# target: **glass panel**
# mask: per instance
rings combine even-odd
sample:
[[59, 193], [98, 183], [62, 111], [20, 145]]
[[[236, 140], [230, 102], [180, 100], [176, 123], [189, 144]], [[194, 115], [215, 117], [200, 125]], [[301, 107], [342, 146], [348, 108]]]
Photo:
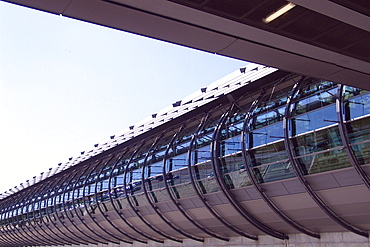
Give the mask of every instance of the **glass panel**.
[[260, 147], [249, 151], [249, 154], [251, 158], [251, 163], [255, 166], [259, 166], [265, 164], [267, 164], [288, 159], [288, 157], [285, 150], [285, 145], [283, 141], [280, 141], [269, 145]]
[[282, 122], [281, 122], [265, 127], [249, 133], [246, 136], [247, 145], [249, 148], [253, 148], [270, 143], [278, 140], [284, 138], [283, 127]]
[[196, 184], [197, 185], [200, 192], [204, 194], [219, 191], [219, 187], [215, 178], [212, 167], [210, 162], [205, 162], [197, 165], [193, 168], [195, 174], [195, 178]]
[[370, 163], [370, 117], [365, 117], [367, 118], [364, 118], [349, 122], [346, 126], [349, 133], [349, 139], [352, 148], [355, 153], [360, 164], [366, 164]]
[[225, 181], [228, 188], [231, 189], [243, 187], [250, 184], [250, 181], [247, 172], [245, 172], [244, 160], [240, 152], [239, 153], [229, 156], [222, 158], [221, 159], [221, 173], [222, 171], [224, 181]]
[[352, 98], [344, 102], [344, 110], [346, 114], [346, 115], [345, 119], [350, 120], [348, 119], [353, 119], [358, 117], [370, 114], [370, 94], [366, 94], [353, 98]]
[[299, 165], [301, 165], [303, 171], [307, 174], [312, 174], [322, 172], [349, 167], [351, 166], [348, 156], [344, 151], [339, 149], [334, 149], [336, 150], [332, 150], [324, 152], [308, 155], [304, 157], [296, 158]]
[[268, 182], [294, 177], [294, 173], [288, 161], [288, 157], [285, 149], [285, 145], [283, 141], [279, 141], [266, 146], [262, 146], [255, 149], [248, 151], [249, 160], [249, 164], [253, 167], [252, 171], [256, 178], [259, 183]]
[[210, 161], [211, 158], [210, 145], [213, 139], [213, 132], [215, 127], [218, 123], [219, 119], [209, 119], [208, 123], [205, 125], [206, 127], [198, 133], [198, 137], [194, 142], [193, 149], [191, 152], [190, 160], [192, 167], [193, 176], [195, 181], [195, 185], [198, 187], [198, 191], [203, 194], [219, 191], [219, 187], [214, 177], [213, 170]]
[[344, 86], [343, 97], [344, 100], [354, 97], [358, 95], [367, 93], [367, 91], [363, 89], [351, 87], [352, 86]]
[[337, 91], [337, 88], [333, 88], [329, 90], [324, 92], [319, 93], [307, 98], [305, 98], [293, 104], [294, 112], [293, 110], [292, 116], [300, 115], [313, 110], [335, 103]]
[[343, 149], [342, 143], [337, 125], [330, 128], [312, 132], [297, 137], [292, 139], [295, 147], [295, 152], [298, 157], [302, 157], [297, 160], [301, 166], [302, 170], [305, 174], [309, 174], [348, 167], [351, 165], [349, 161], [345, 151]]
[[221, 141], [220, 146], [221, 144], [220, 151], [220, 156], [230, 155], [231, 154], [241, 151], [241, 147], [240, 136], [237, 136], [223, 141]]
[[297, 156], [302, 156], [308, 154], [330, 149], [337, 147], [342, 147], [342, 142], [339, 131], [337, 126], [335, 126], [325, 129], [319, 131], [315, 131], [308, 133], [304, 135], [297, 136], [291, 140], [295, 143], [295, 151]]
[[335, 122], [337, 121], [337, 119], [335, 105], [331, 105], [331, 106], [326, 107], [306, 114], [297, 116], [296, 118], [292, 118], [292, 135], [297, 135], [331, 125]]
[[347, 129], [349, 133], [349, 137], [350, 143], [354, 143], [363, 142], [369, 140], [370, 140], [370, 117], [366, 117], [358, 120], [352, 121], [347, 124]]

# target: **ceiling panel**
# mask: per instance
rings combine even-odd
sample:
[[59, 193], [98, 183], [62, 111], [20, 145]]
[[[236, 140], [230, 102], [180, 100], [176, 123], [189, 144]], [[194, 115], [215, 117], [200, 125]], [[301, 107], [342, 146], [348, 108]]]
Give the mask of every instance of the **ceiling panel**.
[[[327, 47], [332, 47], [335, 49], [341, 50], [348, 46], [350, 46], [354, 44], [360, 40], [369, 36], [369, 33], [361, 29], [355, 28], [347, 24], [343, 23], [342, 24], [332, 29], [327, 32], [322, 36], [320, 38], [316, 39], [317, 43]], [[362, 54], [357, 54], [358, 56], [362, 56]]]
[[[199, 10], [232, 20], [243, 23], [301, 41], [320, 47], [343, 54], [350, 54], [343, 51], [344, 48], [355, 44], [368, 35], [369, 33], [357, 27], [350, 25], [326, 15], [308, 9], [300, 6], [296, 6], [292, 9], [270, 23], [264, 23], [263, 19], [283, 6], [288, 2], [284, 0], [268, 1], [244, 0], [225, 0], [195, 1], [190, 1], [194, 4], [189, 5], [189, 1], [181, 0], [170, 0], [170, 1], [195, 8]], [[358, 59], [370, 62], [367, 55], [356, 50], [352, 50], [350, 55]], [[357, 5], [365, 5], [362, 2]]]
[[368, 16], [370, 16], [370, 1], [368, 0], [329, 0], [331, 1], [353, 10], [359, 12]]
[[324, 33], [340, 24], [338, 20], [333, 19], [312, 11], [307, 11], [306, 14], [294, 22], [282, 29], [285, 33], [296, 36], [306, 40], [310, 40]]

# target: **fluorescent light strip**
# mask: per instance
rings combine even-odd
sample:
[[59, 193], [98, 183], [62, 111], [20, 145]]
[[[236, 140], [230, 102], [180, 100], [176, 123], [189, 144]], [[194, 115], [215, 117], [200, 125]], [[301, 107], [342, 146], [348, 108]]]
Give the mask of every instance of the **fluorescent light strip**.
[[280, 9], [268, 16], [262, 20], [264, 23], [268, 23], [274, 20], [287, 12], [296, 6], [296, 5], [292, 3], [289, 3], [284, 6], [280, 8]]

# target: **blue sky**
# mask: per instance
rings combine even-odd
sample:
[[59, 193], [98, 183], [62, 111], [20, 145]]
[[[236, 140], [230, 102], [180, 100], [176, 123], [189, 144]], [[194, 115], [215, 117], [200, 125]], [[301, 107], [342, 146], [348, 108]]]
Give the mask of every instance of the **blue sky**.
[[0, 1], [0, 165], [0, 194], [13, 187], [63, 162], [83, 151], [91, 150], [94, 144], [99, 142], [194, 92], [220, 78], [246, 65], [246, 62], [199, 51], [91, 24], [6, 3]]

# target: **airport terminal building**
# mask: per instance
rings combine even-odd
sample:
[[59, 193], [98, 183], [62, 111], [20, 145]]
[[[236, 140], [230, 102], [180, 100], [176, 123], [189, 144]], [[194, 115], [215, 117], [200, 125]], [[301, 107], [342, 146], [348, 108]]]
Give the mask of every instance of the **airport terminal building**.
[[236, 246], [334, 246], [369, 246], [370, 210], [370, 93], [366, 90], [256, 64], [248, 65], [153, 114], [141, 122], [129, 127], [125, 133], [113, 136], [105, 144], [96, 144], [94, 149], [55, 167], [23, 184], [21, 189], [0, 196], [0, 246]]
[[370, 21], [369, 2], [360, 0], [260, 0], [2, 0], [7, 2], [148, 37], [262, 65], [251, 64], [177, 102], [128, 128], [126, 132], [111, 137], [106, 143], [96, 144], [94, 149], [55, 167], [0, 196], [0, 246], [150, 246], [209, 247], [220, 246], [239, 247], [243, 246], [314, 247], [370, 247], [370, 129], [368, 125], [370, 113]]

